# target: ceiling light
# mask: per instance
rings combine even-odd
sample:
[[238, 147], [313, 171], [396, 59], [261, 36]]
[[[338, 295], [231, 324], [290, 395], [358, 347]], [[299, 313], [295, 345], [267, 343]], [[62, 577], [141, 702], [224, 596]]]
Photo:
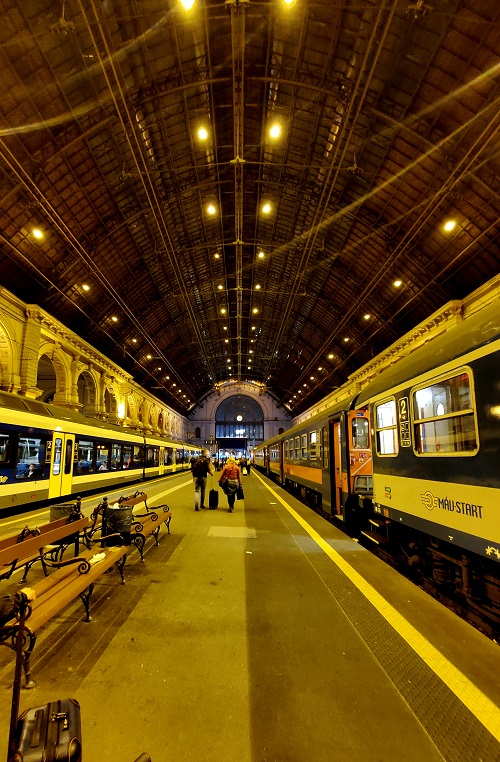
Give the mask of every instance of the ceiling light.
[[257, 308], [253, 308], [252, 312], [253, 314], [257, 314], [258, 313], [258, 309]]
[[271, 138], [276, 139], [281, 135], [281, 127], [277, 122], [270, 127], [269, 134]]
[[322, 371], [323, 369], [322, 365], [321, 367], [320, 365], [318, 368], [318, 371]]
[[90, 286], [86, 284], [84, 284], [83, 283], [82, 288], [84, 291], [88, 291], [90, 290]]
[[256, 290], [260, 290], [261, 287], [260, 284], [256, 284], [255, 288]]
[[258, 254], [258, 258], [263, 259], [265, 257], [265, 253], [263, 251], [259, 251]]
[[256, 328], [257, 327], [253, 326], [252, 325], [251, 330], [256, 330]]
[[402, 281], [398, 279], [393, 282], [394, 287], [398, 288], [402, 285]]
[[220, 312], [222, 313], [220, 314], [226, 314], [226, 310], [225, 308], [221, 308]]
[[161, 371], [162, 369], [160, 365], [158, 368], [157, 366], [157, 371]]
[[302, 385], [305, 387], [307, 387], [307, 384], [305, 383]]
[[222, 290], [223, 288], [223, 287], [220, 283], [218, 286], [218, 290]]
[[328, 356], [328, 359], [332, 360], [333, 358], [334, 360], [334, 354], [330, 353]]
[[229, 359], [226, 361], [229, 363], [231, 363], [231, 360]]
[[217, 251], [214, 255], [214, 259], [219, 259], [220, 257], [220, 255]]
[[311, 376], [310, 375], [310, 380], [314, 381], [315, 379], [315, 377]]
[[451, 231], [455, 228], [457, 224], [455, 220], [448, 220], [444, 225], [444, 229], [446, 232], [450, 232]]
[[207, 213], [212, 216], [216, 214], [216, 208], [213, 204], [209, 204], [207, 207]]
[[176, 383], [173, 383], [172, 386], [175, 387], [176, 387]]
[[253, 353], [253, 350], [249, 350], [249, 353]]
[[229, 343], [229, 340], [227, 339], [225, 339], [225, 343]]
[[133, 342], [131, 343], [137, 343], [137, 339], [135, 338], [134, 337], [131, 341]]
[[168, 374], [166, 377], [166, 380], [170, 380], [170, 376]]
[[117, 321], [118, 323], [118, 318], [116, 316], [112, 316], [111, 319], [112, 321], [116, 323]]
[[200, 127], [198, 130], [198, 137], [199, 139], [204, 141], [205, 140], [208, 138], [208, 132], [205, 127]]
[[371, 317], [371, 315], [367, 313], [367, 314], [364, 315], [364, 320], [369, 320]]
[[224, 325], [223, 330], [228, 330], [226, 325], [225, 327]]
[[349, 338], [348, 337], [344, 337], [343, 341], [346, 343], [349, 342]]
[[146, 357], [148, 358], [146, 359], [152, 359], [152, 357], [149, 353]]
[[40, 240], [44, 238], [44, 234], [42, 230], [38, 228], [34, 228], [32, 231], [33, 235], [35, 238]]
[[271, 204], [268, 202], [267, 202], [262, 206], [262, 210], [263, 214], [269, 214], [271, 211]]
[[193, 8], [194, 4], [194, 0], [180, 0], [181, 3], [184, 8], [189, 11], [190, 10]]

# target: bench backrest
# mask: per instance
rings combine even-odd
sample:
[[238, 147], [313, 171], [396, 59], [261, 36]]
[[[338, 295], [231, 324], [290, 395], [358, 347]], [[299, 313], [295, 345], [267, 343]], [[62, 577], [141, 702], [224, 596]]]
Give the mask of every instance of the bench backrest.
[[84, 517], [68, 524], [64, 518], [45, 525], [44, 530], [40, 535], [26, 539], [19, 543], [13, 543], [6, 547], [0, 549], [0, 567], [10, 564], [14, 561], [30, 557], [34, 555], [45, 545], [49, 545], [57, 541], [78, 533], [82, 531], [90, 525], [89, 517]]

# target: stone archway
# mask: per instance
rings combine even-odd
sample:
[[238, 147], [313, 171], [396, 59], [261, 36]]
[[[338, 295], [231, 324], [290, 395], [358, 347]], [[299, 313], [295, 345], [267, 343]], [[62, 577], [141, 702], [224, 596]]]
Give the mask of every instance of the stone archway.
[[256, 442], [264, 440], [264, 414], [261, 405], [250, 396], [242, 394], [234, 394], [221, 401], [215, 413], [216, 432], [216, 439], [220, 450], [237, 451], [247, 453], [253, 449]]
[[95, 417], [97, 412], [97, 392], [95, 380], [91, 374], [86, 370], [80, 373], [77, 382], [78, 400], [80, 409], [83, 415], [90, 417]]

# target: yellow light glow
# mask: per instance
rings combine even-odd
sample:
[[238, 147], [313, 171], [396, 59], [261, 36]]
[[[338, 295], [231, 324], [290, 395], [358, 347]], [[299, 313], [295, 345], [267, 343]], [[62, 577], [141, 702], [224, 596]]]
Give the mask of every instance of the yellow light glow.
[[364, 315], [364, 320], [369, 320], [371, 317], [371, 315], [367, 313], [367, 314]]
[[82, 288], [84, 291], [88, 291], [90, 290], [90, 286], [86, 284], [84, 284], [83, 283]]
[[208, 131], [203, 127], [199, 128], [199, 129], [197, 134], [199, 139], [204, 141], [205, 140], [208, 138]]
[[330, 353], [328, 356], [328, 359], [334, 359], [334, 354]]
[[402, 281], [398, 279], [393, 282], [394, 287], [398, 288], [402, 285]]
[[253, 308], [252, 312], [253, 314], [257, 314], [258, 313], [258, 309], [257, 308]]
[[146, 357], [148, 358], [146, 359], [152, 359], [152, 357], [149, 353]]
[[112, 321], [116, 323], [117, 321], [118, 323], [118, 318], [116, 316], [112, 316], [111, 319]]
[[322, 371], [323, 369], [322, 365], [321, 367], [320, 365], [318, 368], [318, 371]]
[[255, 288], [257, 289], [255, 290], [260, 290], [261, 287], [260, 284], [256, 284]]
[[281, 127], [277, 122], [270, 127], [269, 134], [271, 138], [276, 139], [281, 135]]
[[342, 340], [346, 343], [349, 342], [349, 338], [347, 337], [346, 337]]
[[225, 327], [224, 325], [223, 330], [228, 330], [226, 325]]
[[217, 251], [214, 255], [214, 259], [219, 259], [220, 257], [219, 253]]
[[212, 216], [216, 214], [216, 209], [214, 205], [213, 204], [209, 204], [207, 207], [207, 213]]
[[221, 308], [220, 312], [222, 313], [220, 314], [226, 314], [226, 310], [225, 308]]
[[227, 339], [223, 340], [226, 342], [224, 343], [229, 343], [229, 340]]
[[262, 207], [262, 212], [265, 214], [269, 214], [271, 211], [271, 204], [267, 202]]
[[181, 4], [184, 8], [184, 9], [188, 11], [192, 9], [194, 5], [194, 0], [180, 0]]
[[219, 284], [218, 286], [218, 290], [222, 290], [223, 288], [223, 286]]
[[444, 225], [444, 229], [446, 232], [450, 232], [451, 231], [455, 228], [457, 224], [456, 221], [452, 220], [448, 220]]
[[34, 237], [39, 240], [43, 239], [44, 235], [43, 231], [38, 228], [34, 228], [32, 232]]
[[265, 257], [265, 253], [263, 251], [259, 251], [258, 254], [258, 258], [264, 259], [263, 258]]
[[123, 401], [118, 403], [117, 407], [118, 417], [120, 418], [124, 418], [125, 416], [125, 401], [124, 403]]

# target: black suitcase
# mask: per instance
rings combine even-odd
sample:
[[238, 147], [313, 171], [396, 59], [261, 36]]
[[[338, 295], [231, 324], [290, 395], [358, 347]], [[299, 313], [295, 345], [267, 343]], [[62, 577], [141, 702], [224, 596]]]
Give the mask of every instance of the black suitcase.
[[9, 734], [9, 762], [56, 762], [64, 760], [68, 762], [82, 762], [82, 753], [80, 707], [77, 701], [73, 699], [60, 700], [42, 706], [27, 710], [18, 717], [22, 668], [22, 651], [25, 634], [25, 622], [31, 613], [28, 598], [22, 590], [16, 594], [16, 605], [18, 624], [18, 630], [16, 634], [16, 659]]
[[49, 703], [43, 706], [29, 709], [19, 716], [15, 738], [16, 752], [12, 758], [13, 762], [17, 759], [27, 762], [81, 762], [82, 755], [80, 707], [76, 699], [66, 699]]
[[214, 489], [211, 489], [209, 493], [209, 509], [213, 510], [217, 508], [218, 506], [218, 500], [219, 496], [218, 494], [218, 490]]

